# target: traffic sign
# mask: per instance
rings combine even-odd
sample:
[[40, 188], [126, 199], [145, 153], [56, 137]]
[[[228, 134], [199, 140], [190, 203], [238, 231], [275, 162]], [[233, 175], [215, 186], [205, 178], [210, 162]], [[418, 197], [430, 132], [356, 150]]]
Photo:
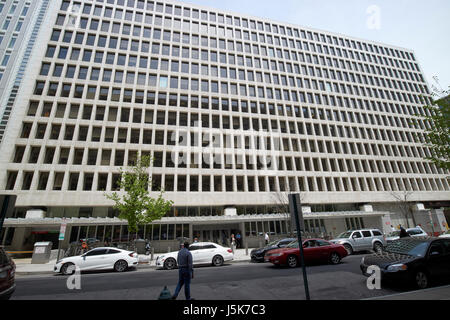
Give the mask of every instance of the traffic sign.
[[65, 236], [65, 235], [67, 224], [66, 222], [63, 222], [61, 225], [60, 229], [59, 238], [60, 241], [64, 240]]

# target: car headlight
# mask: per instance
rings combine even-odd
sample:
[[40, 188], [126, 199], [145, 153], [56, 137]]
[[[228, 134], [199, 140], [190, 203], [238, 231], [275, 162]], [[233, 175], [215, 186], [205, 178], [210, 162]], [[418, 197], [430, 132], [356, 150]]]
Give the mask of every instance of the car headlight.
[[391, 265], [387, 267], [387, 271], [390, 272], [394, 272], [403, 271], [407, 270], [407, 266], [404, 264], [393, 264], [395, 265]]

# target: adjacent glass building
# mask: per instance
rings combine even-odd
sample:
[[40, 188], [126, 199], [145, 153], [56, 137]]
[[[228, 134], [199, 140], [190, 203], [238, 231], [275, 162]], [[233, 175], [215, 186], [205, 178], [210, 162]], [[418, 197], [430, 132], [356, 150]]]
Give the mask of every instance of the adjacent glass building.
[[[390, 232], [390, 225], [420, 224], [433, 233], [447, 228], [443, 208], [449, 201], [449, 185], [444, 171], [423, 158], [431, 154], [424, 144], [424, 131], [430, 124], [419, 118], [426, 113], [422, 106], [432, 100], [417, 59], [412, 50], [294, 25], [172, 1], [128, 0], [77, 0], [33, 1], [33, 19], [22, 44], [29, 54], [27, 61], [17, 60], [24, 73], [9, 111], [0, 147], [0, 193], [18, 195], [14, 215], [6, 220], [0, 239], [7, 246], [22, 248], [32, 245], [33, 240], [56, 238], [62, 218], [68, 218], [70, 234], [64, 243], [86, 237], [96, 237], [101, 240], [131, 238], [125, 222], [119, 221], [103, 193], [118, 190], [119, 168], [134, 164], [138, 155], [151, 155], [154, 159], [149, 190], [155, 194], [164, 187], [166, 198], [174, 201], [174, 208], [166, 218], [140, 230], [139, 237], [151, 239], [162, 248], [183, 237], [223, 242], [233, 232], [241, 232], [249, 245], [256, 245], [265, 231], [279, 238], [290, 231], [286, 208], [287, 192], [301, 193], [307, 220], [307, 232], [319, 236], [332, 236], [349, 228], [376, 227]], [[27, 1], [0, 1], [0, 14], [15, 19], [20, 10], [11, 11], [13, 6]], [[2, 33], [0, 60], [7, 59], [8, 51], [3, 50], [11, 31], [7, 27]], [[410, 210], [409, 215], [400, 210], [405, 201]], [[2, 97], [10, 93], [2, 83]], [[397, 195], [406, 197], [403, 202], [395, 200]], [[0, 74], [12, 67], [5, 65]], [[3, 98], [1, 110], [7, 105]]]

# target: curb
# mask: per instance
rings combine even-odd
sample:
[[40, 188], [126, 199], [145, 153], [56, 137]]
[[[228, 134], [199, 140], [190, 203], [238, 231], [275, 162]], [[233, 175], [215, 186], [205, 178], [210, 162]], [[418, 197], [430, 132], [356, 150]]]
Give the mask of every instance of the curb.
[[[52, 271], [18, 271], [16, 270], [15, 274], [18, 275], [49, 275], [53, 274], [55, 275], [57, 274]], [[157, 267], [154, 265], [150, 265], [147, 263], [140, 263], [142, 264], [138, 264], [137, 269], [155, 269], [156, 271]], [[234, 264], [244, 262], [249, 262], [252, 260], [250, 259], [246, 259], [244, 260], [235, 260], [227, 262], [228, 263]]]

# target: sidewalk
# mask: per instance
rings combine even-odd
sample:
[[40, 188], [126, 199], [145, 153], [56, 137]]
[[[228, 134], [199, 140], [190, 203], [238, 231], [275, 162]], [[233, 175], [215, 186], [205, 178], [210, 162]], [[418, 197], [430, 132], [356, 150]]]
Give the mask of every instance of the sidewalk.
[[365, 299], [363, 300], [450, 300], [450, 285], [426, 289], [407, 292], [377, 297]]
[[[44, 264], [31, 264], [31, 258], [26, 258], [22, 259], [13, 259], [16, 265], [16, 275], [30, 275], [49, 274], [53, 274], [53, 269], [57, 259], [52, 260], [48, 263]], [[151, 255], [139, 255], [139, 263], [138, 268], [156, 268], [156, 260], [159, 255], [163, 255], [165, 253], [158, 253], [160, 254], [155, 254], [152, 261], [150, 261]], [[234, 255], [234, 259], [231, 263], [250, 261], [250, 252], [254, 249], [250, 248], [248, 250], [248, 255], [246, 255], [246, 249], [237, 249]]]

